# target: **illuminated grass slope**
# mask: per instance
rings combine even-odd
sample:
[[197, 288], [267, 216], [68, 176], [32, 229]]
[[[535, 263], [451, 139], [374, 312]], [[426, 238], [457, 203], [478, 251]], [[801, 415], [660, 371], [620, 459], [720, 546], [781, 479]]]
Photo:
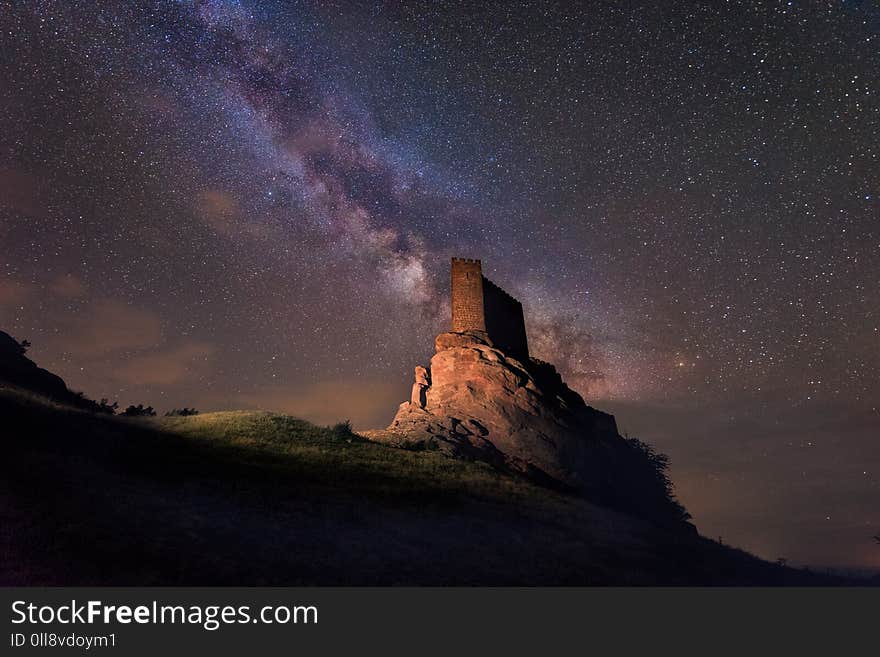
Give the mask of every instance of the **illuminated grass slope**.
[[703, 538], [672, 533], [641, 520], [500, 473], [483, 464], [455, 460], [432, 451], [409, 451], [369, 442], [341, 426], [327, 429], [287, 416], [263, 412], [222, 412], [186, 417], [131, 419], [94, 414], [55, 404], [32, 394], [0, 388], [0, 417], [4, 457], [0, 461], [0, 584], [225, 585], [373, 584], [820, 584], [833, 579], [777, 566]]

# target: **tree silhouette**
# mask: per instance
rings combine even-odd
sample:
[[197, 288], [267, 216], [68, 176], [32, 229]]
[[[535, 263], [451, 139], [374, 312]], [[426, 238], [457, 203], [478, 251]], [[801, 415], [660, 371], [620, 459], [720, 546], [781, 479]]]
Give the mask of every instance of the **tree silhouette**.
[[118, 408], [118, 401], [114, 401], [111, 405], [107, 398], [101, 398], [97, 405], [96, 411], [102, 413], [113, 415]]
[[194, 408], [185, 407], [181, 409], [174, 409], [170, 411], [165, 414], [166, 417], [185, 416], [189, 416], [198, 415], [199, 411]]
[[150, 406], [145, 407], [141, 404], [136, 405], [138, 406], [130, 405], [120, 415], [128, 417], [138, 417], [155, 416], [156, 414], [155, 410]]

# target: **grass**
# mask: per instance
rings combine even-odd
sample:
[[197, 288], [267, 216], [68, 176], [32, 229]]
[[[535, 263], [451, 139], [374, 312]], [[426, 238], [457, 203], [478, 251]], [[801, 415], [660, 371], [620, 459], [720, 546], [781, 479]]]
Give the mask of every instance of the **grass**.
[[320, 427], [293, 417], [265, 412], [233, 411], [201, 414], [187, 417], [157, 418], [149, 421], [161, 430], [202, 445], [234, 450], [236, 460], [278, 468], [298, 481], [325, 482], [331, 472], [334, 484], [375, 493], [403, 493], [421, 496], [471, 496], [500, 500], [553, 497], [552, 493], [522, 480], [501, 474], [486, 464], [452, 459], [435, 452], [402, 450], [369, 441], [350, 431], [334, 427]]
[[485, 465], [453, 459], [433, 451], [410, 451], [370, 442], [343, 426], [319, 427], [295, 418], [266, 412], [222, 412], [183, 417], [119, 418], [71, 409], [20, 391], [0, 389], [3, 457], [0, 461], [0, 584], [105, 585], [518, 584], [818, 584], [832, 581], [767, 563], [752, 556], [696, 536], [675, 533], [571, 495], [543, 488]]

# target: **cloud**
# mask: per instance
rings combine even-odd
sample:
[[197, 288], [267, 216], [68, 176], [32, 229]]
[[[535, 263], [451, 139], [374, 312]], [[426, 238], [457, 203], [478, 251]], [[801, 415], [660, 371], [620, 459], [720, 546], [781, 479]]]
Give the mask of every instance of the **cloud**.
[[52, 295], [68, 299], [76, 299], [85, 296], [87, 288], [84, 282], [79, 278], [71, 274], [65, 274], [54, 278], [47, 284], [35, 284], [9, 278], [0, 279], [0, 308], [10, 308], [18, 306], [38, 298], [47, 291]]
[[49, 288], [51, 292], [59, 296], [69, 299], [74, 299], [82, 297], [86, 294], [87, 290], [85, 283], [79, 278], [71, 274], [66, 274], [56, 278], [50, 283]]
[[386, 381], [376, 380], [359, 380], [358, 381], [342, 380], [320, 381], [301, 385], [279, 386], [241, 395], [236, 401], [248, 407], [258, 409], [269, 409], [293, 415], [320, 424], [331, 424], [349, 419], [356, 428], [362, 429], [383, 427], [389, 423], [399, 403], [403, 401], [406, 392], [397, 385]]
[[241, 209], [235, 198], [228, 192], [218, 189], [206, 189], [197, 194], [195, 202], [195, 211], [197, 216], [220, 233], [229, 234], [235, 232], [240, 219]]
[[8, 279], [0, 279], [0, 309], [7, 311], [24, 303], [28, 300], [35, 289], [33, 285], [7, 278]]
[[210, 343], [199, 341], [186, 341], [176, 346], [163, 348], [133, 357], [115, 366], [108, 374], [115, 380], [130, 385], [173, 385], [186, 381], [203, 377], [210, 367], [210, 358], [215, 350]]
[[102, 298], [92, 301], [87, 298], [88, 290], [84, 282], [74, 274], [64, 274], [40, 285], [7, 279], [0, 282], [0, 329], [6, 317], [15, 307], [22, 306], [38, 313], [39, 321], [44, 330], [32, 338], [40, 364], [58, 373], [74, 389], [84, 389], [97, 397], [115, 395], [128, 388], [128, 395], [135, 389], [141, 394], [156, 394], [152, 386], [160, 388], [202, 379], [211, 373], [215, 348], [211, 343], [194, 339], [169, 339], [164, 335], [162, 318], [155, 311], [116, 299]]
[[[208, 370], [210, 358], [214, 352], [213, 346], [205, 341], [191, 340], [168, 344], [163, 334], [162, 322], [158, 314], [148, 309], [112, 299], [101, 299], [86, 305], [67, 322], [68, 328], [59, 334], [53, 345], [56, 350], [69, 353], [86, 362], [93, 375], [131, 386], [160, 385], [171, 385], [201, 377]], [[54, 285], [61, 294], [76, 294], [83, 291], [77, 281], [69, 277], [61, 277]]]
[[162, 342], [162, 324], [158, 315], [149, 310], [112, 299], [102, 299], [89, 304], [80, 312], [70, 319], [67, 328], [58, 336], [56, 348], [83, 358], [93, 358], [125, 351], [132, 351], [156, 346]]
[[[6, 312], [24, 305], [39, 318], [39, 324], [45, 334], [40, 346], [55, 352], [72, 354], [80, 358], [91, 359], [105, 355], [130, 352], [157, 347], [163, 343], [163, 322], [157, 312], [116, 298], [89, 298], [89, 288], [82, 278], [72, 273], [66, 273], [33, 283], [9, 277], [0, 279], [0, 309]], [[73, 303], [58, 303], [62, 298]]]

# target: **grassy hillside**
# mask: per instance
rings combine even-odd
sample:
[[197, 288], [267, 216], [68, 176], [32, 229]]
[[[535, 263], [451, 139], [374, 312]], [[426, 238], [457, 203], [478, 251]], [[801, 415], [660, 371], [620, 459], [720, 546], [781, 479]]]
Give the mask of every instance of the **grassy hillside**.
[[174, 418], [130, 419], [95, 414], [60, 406], [21, 391], [0, 388], [3, 457], [0, 461], [0, 584], [240, 584], [558, 584], [822, 584], [833, 580], [773, 565], [699, 537], [670, 532], [572, 496], [541, 488], [479, 464], [454, 460], [430, 451], [407, 451], [372, 443], [341, 427], [323, 428], [286, 416], [260, 412], [226, 412]]

